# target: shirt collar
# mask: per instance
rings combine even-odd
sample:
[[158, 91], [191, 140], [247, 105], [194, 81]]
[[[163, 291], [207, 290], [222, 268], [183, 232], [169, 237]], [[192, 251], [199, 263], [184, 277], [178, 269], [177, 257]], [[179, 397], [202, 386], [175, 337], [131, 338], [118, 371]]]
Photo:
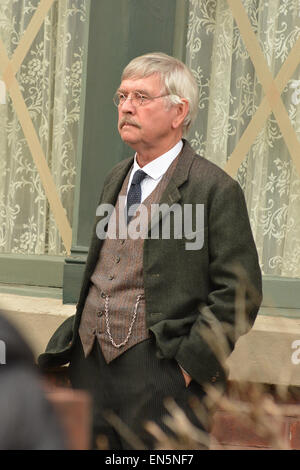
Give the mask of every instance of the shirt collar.
[[167, 152], [160, 156], [156, 158], [141, 168], [137, 162], [136, 155], [135, 153], [132, 175], [138, 170], [141, 169], [150, 177], [155, 180], [161, 178], [167, 170], [173, 161], [177, 156], [180, 152], [183, 146], [182, 139], [178, 143]]

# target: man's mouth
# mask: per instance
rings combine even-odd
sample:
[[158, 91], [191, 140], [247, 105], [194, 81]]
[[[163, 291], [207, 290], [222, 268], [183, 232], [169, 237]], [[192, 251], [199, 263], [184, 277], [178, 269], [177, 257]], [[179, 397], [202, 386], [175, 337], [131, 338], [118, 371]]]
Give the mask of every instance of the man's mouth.
[[120, 129], [121, 129], [126, 126], [130, 126], [139, 128], [140, 130], [141, 126], [139, 124], [133, 121], [127, 120], [128, 119], [123, 119], [122, 121], [121, 119], [120, 125]]

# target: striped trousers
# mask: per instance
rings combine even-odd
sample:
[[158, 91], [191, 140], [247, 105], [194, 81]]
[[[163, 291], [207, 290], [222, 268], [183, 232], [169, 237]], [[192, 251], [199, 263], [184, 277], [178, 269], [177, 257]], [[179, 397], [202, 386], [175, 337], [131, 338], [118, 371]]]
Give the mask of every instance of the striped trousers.
[[201, 401], [206, 396], [200, 385], [193, 380], [187, 388], [178, 363], [173, 359], [159, 359], [156, 354], [155, 342], [153, 338], [148, 339], [134, 346], [108, 364], [104, 360], [99, 344], [96, 339], [91, 353], [85, 359], [79, 335], [69, 365], [69, 377], [73, 388], [87, 390], [92, 397], [93, 411], [92, 448], [103, 448], [115, 450], [126, 449], [155, 449], [155, 439], [145, 428], [145, 423], [149, 421], [155, 422], [167, 435], [174, 436], [173, 432], [164, 422], [164, 418], [169, 414], [165, 406], [166, 398], [172, 398], [184, 412], [192, 424], [202, 431], [204, 427], [192, 410], [192, 405], [196, 398]]

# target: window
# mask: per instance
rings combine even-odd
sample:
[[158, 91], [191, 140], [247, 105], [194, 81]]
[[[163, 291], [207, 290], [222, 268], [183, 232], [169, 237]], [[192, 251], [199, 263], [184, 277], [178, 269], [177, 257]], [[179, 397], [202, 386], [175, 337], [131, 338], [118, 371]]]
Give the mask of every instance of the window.
[[[18, 1], [9, 0], [1, 3], [0, 8], [1, 19], [0, 28], [0, 37], [3, 44], [0, 62], [3, 79], [6, 83], [6, 98], [0, 105], [0, 253], [7, 253], [19, 255], [64, 255], [70, 250], [73, 202], [76, 171], [76, 157], [80, 110], [81, 87], [84, 51], [83, 44], [87, 26], [86, 0], [73, 1], [69, 0], [53, 1], [28, 0]], [[10, 66], [15, 72], [16, 81], [6, 73]], [[35, 31], [33, 18], [39, 26]]]
[[[264, 276], [300, 278], [300, 68], [299, 64], [300, 10], [300, 2], [296, 0], [267, 2], [250, 0], [236, 1], [189, 0], [189, 19], [186, 49], [186, 63], [191, 67], [199, 85], [200, 92], [199, 113], [197, 121], [190, 135], [190, 141], [197, 151], [226, 170], [239, 181], [245, 193], [250, 219]], [[276, 115], [276, 95], [272, 81], [268, 81], [269, 73], [275, 80], [285, 111]], [[238, 20], [246, 13], [251, 25], [251, 30], [256, 36], [254, 44], [249, 31]], [[258, 63], [258, 50], [250, 51], [249, 40], [252, 48], [258, 42], [264, 57], [264, 64]], [[267, 86], [273, 86], [273, 97], [265, 98]], [[236, 170], [228, 164], [232, 157], [238, 162]], [[283, 69], [286, 73], [286, 82], [284, 82]], [[272, 105], [268, 111], [268, 102]]]

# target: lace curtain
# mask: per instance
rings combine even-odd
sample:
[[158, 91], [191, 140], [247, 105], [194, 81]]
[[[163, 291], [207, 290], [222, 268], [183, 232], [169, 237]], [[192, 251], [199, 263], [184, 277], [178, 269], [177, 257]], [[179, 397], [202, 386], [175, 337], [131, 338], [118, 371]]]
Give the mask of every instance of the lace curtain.
[[[223, 167], [233, 151], [264, 96], [262, 88], [257, 78], [255, 71], [226, 0], [189, 0], [189, 19], [186, 49], [186, 64], [191, 67], [198, 82], [200, 90], [199, 112], [197, 121], [189, 136], [192, 145], [204, 157]], [[300, 177], [295, 168], [273, 114], [269, 118], [258, 135], [240, 168], [236, 177], [245, 193], [250, 220], [258, 251], [262, 270], [265, 275], [300, 277]], [[274, 78], [277, 74], [300, 33], [300, 0], [242, 0], [265, 57]], [[298, 138], [300, 139], [300, 67], [299, 65], [281, 95]]]
[[[87, 27], [86, 14], [86, 0], [60, 0], [54, 2], [41, 28], [29, 50], [16, 76], [22, 93], [51, 171], [59, 194], [71, 225], [76, 167], [76, 150], [79, 120], [82, 70], [83, 62], [83, 38]], [[7, 92], [6, 104], [0, 104], [0, 251], [8, 253], [62, 255], [66, 252], [45, 195], [39, 176], [10, 98]], [[0, 35], [10, 59], [39, 4], [39, 0], [0, 0]]]

